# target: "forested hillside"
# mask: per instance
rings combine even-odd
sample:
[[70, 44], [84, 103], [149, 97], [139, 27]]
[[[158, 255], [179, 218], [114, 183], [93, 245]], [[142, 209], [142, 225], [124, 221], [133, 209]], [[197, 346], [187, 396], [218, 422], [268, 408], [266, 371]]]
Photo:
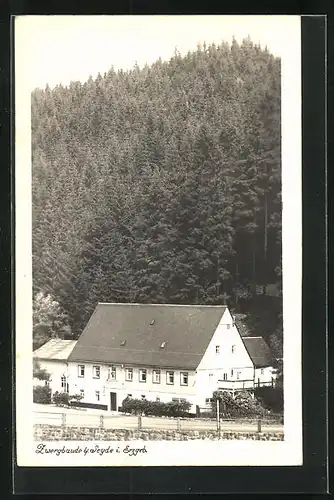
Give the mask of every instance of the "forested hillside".
[[[247, 39], [242, 43], [201, 46], [184, 56], [176, 52], [172, 58], [143, 68], [135, 67], [130, 71], [110, 71], [86, 82], [35, 90], [32, 95], [33, 197], [33, 264], [34, 294], [50, 295], [58, 304], [73, 335], [78, 336], [98, 301], [218, 304], [227, 302], [233, 310], [250, 314], [263, 298], [268, 284], [277, 284], [280, 290], [281, 248], [280, 80], [280, 60]], [[266, 309], [273, 310], [266, 337], [281, 329], [279, 319], [281, 298], [266, 298]]]

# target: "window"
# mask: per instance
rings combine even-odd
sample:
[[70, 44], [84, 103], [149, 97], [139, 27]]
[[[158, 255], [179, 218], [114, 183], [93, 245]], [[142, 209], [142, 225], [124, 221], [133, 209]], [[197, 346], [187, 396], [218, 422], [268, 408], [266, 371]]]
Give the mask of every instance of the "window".
[[219, 354], [220, 352], [220, 346], [218, 345], [216, 345], [215, 350], [216, 354]]
[[226, 381], [227, 381], [227, 373], [224, 373], [223, 376], [223, 380]]
[[230, 329], [231, 325], [229, 324], [227, 324], [226, 327], [228, 329]]
[[179, 398], [172, 398], [172, 402], [179, 403], [180, 402]]
[[80, 389], [80, 394], [82, 397], [83, 399], [84, 397], [84, 390], [82, 389]]
[[209, 373], [209, 378], [212, 378], [213, 377], [213, 373]]
[[128, 399], [129, 398], [132, 398], [132, 394], [127, 394]]
[[108, 378], [111, 380], [116, 380], [116, 368], [115, 366], [111, 366], [110, 368], [109, 366], [109, 371]]
[[66, 389], [66, 377], [67, 376], [63, 375], [61, 377], [61, 387], [64, 389]]
[[180, 382], [182, 386], [187, 386], [188, 384], [188, 372], [181, 372], [180, 376], [181, 378]]
[[100, 378], [100, 366], [93, 366], [93, 378]]
[[238, 370], [237, 375], [237, 379], [241, 378], [240, 377], [240, 373]]
[[265, 374], [264, 373], [264, 369], [261, 369], [261, 375]]
[[139, 372], [139, 381], [145, 383], [146, 383], [147, 377], [147, 370], [145, 369], [140, 369]]
[[133, 381], [133, 369], [131, 368], [126, 368], [125, 375], [126, 382], [127, 381]]
[[212, 403], [213, 399], [211, 398], [206, 398], [205, 401], [206, 404]]
[[142, 400], [145, 400], [146, 399], [146, 395], [141, 395]]
[[85, 366], [83, 365], [78, 365], [78, 377], [84, 377], [85, 371]]
[[160, 402], [160, 397], [157, 396], [156, 398], [156, 402]]
[[231, 377], [233, 377], [234, 373], [233, 369], [231, 369]]
[[236, 346], [234, 345], [232, 345], [232, 353], [236, 352], [235, 351]]
[[160, 383], [161, 379], [161, 374], [160, 370], [153, 370], [153, 383], [161, 384]]
[[97, 401], [100, 401], [100, 391], [95, 391], [95, 397]]
[[166, 383], [169, 385], [173, 385], [174, 383], [174, 372], [172, 371], [167, 371], [166, 374]]

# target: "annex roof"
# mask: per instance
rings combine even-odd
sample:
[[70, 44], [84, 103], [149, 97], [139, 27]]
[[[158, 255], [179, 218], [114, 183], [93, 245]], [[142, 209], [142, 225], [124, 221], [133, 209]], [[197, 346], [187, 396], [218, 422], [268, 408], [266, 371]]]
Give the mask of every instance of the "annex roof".
[[132, 364], [173, 368], [196, 369], [227, 307], [219, 306], [139, 304], [107, 304], [101, 303], [97, 306], [71, 354], [68, 360], [90, 362]]
[[269, 366], [271, 366], [273, 361], [270, 349], [263, 337], [249, 336], [247, 337], [242, 337], [245, 346], [247, 351], [253, 362], [255, 367], [258, 368]]
[[33, 358], [48, 360], [67, 360], [69, 356], [77, 342], [76, 340], [65, 340], [56, 338], [50, 340], [39, 348], [33, 352]]
[[246, 316], [245, 314], [236, 313], [233, 317], [237, 328], [239, 333], [242, 337], [246, 337], [250, 336], [250, 330], [245, 321]]

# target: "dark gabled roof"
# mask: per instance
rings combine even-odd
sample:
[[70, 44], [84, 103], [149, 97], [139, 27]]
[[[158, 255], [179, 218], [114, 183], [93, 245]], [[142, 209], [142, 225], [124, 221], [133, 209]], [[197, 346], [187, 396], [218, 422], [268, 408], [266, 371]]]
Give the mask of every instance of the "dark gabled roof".
[[197, 368], [227, 306], [202, 306], [135, 304], [105, 304], [99, 303], [95, 310], [72, 352], [68, 361], [79, 361], [107, 363], [133, 364], [162, 367], [195, 369]]
[[252, 360], [255, 367], [258, 368], [262, 367], [271, 366], [273, 361], [272, 356], [270, 349], [262, 337], [254, 337], [248, 336], [250, 337], [242, 337], [245, 346], [248, 353]]

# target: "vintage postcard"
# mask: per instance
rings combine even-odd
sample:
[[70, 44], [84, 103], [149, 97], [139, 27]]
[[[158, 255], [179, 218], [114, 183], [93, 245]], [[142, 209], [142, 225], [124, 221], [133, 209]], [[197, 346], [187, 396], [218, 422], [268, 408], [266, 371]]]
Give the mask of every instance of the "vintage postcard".
[[300, 16], [27, 16], [15, 17], [15, 117], [16, 365], [16, 448], [18, 466], [218, 466], [302, 465], [301, 326], [301, 34]]

